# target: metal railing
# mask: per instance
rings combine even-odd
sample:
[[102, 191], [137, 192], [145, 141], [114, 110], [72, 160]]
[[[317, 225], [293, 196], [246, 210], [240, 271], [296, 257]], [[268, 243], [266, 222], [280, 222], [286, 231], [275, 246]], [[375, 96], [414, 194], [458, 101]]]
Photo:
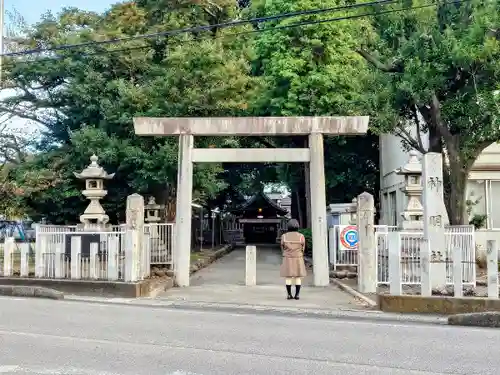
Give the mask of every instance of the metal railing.
[[149, 245], [150, 259], [150, 265], [173, 265], [174, 254], [173, 253], [174, 245], [174, 223], [150, 223], [144, 225], [145, 241]]
[[[446, 276], [447, 284], [453, 284], [453, 253], [456, 248], [461, 249], [462, 259], [462, 279], [464, 285], [476, 285], [476, 270], [474, 230], [467, 226], [460, 226], [458, 227], [450, 226], [445, 228], [445, 249], [444, 260], [446, 263]], [[421, 261], [420, 257], [421, 251], [425, 245], [423, 232], [399, 231], [401, 247], [400, 251], [401, 261], [401, 283], [404, 285], [420, 285], [421, 281]], [[377, 257], [377, 284], [389, 284], [389, 246], [387, 233], [379, 232], [375, 234], [375, 238]]]
[[[349, 227], [356, 228], [354, 225], [334, 225], [328, 229], [328, 237], [330, 261], [334, 268], [335, 269], [340, 266], [345, 267], [358, 267], [358, 250], [357, 246], [352, 248], [342, 245], [343, 241], [342, 242], [343, 231]], [[397, 230], [397, 227], [393, 226], [379, 225], [374, 226], [375, 233], [386, 233]]]

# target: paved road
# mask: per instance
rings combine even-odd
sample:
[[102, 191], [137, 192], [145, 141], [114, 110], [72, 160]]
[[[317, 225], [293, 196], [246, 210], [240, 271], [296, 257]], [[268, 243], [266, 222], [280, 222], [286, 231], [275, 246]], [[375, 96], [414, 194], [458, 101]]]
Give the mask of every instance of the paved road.
[[470, 329], [443, 326], [391, 324], [367, 321], [323, 320], [262, 315], [242, 315], [213, 312], [199, 312], [58, 301], [0, 298], [0, 374], [131, 375], [189, 375], [234, 375], [238, 374], [261, 375], [299, 374], [330, 375], [365, 375], [498, 374], [500, 366], [500, 330]]
[[245, 287], [245, 248], [237, 248], [227, 255], [191, 276], [191, 286], [187, 288], [172, 288], [157, 297], [162, 300], [214, 303], [222, 303], [284, 307], [314, 308], [319, 309], [346, 308], [365, 308], [366, 306], [346, 293], [333, 286], [317, 288], [313, 287], [313, 276], [312, 269], [308, 269], [308, 275], [303, 281], [303, 288], [300, 301], [292, 301], [286, 300], [286, 292], [284, 284], [284, 279], [280, 277], [280, 265], [282, 261], [281, 250], [276, 246], [257, 246], [257, 286]]

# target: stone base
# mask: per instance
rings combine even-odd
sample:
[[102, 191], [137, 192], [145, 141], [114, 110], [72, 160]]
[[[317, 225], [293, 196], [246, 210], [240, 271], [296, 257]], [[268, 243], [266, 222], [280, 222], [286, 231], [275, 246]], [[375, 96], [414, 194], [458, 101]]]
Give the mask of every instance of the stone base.
[[33, 286], [49, 288], [66, 294], [70, 294], [86, 296], [115, 297], [128, 298], [149, 297], [153, 297], [159, 292], [173, 287], [173, 281], [171, 278], [153, 279], [148, 279], [132, 283], [122, 282], [101, 281], [81, 280], [49, 279], [27, 278], [0, 278], [0, 285], [23, 286]]
[[398, 296], [378, 294], [378, 306], [381, 311], [395, 313], [415, 313], [448, 315], [479, 312], [500, 311], [500, 299], [492, 299], [477, 297], [466, 297], [460, 298], [435, 296], [429, 297], [406, 295]]

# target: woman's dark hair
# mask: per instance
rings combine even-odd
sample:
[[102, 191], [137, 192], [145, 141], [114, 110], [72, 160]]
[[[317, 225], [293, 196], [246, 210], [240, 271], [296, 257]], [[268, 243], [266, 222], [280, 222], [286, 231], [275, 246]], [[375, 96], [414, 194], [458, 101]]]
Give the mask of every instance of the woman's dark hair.
[[296, 219], [293, 219], [289, 220], [287, 225], [288, 231], [297, 231], [300, 227], [299, 223]]

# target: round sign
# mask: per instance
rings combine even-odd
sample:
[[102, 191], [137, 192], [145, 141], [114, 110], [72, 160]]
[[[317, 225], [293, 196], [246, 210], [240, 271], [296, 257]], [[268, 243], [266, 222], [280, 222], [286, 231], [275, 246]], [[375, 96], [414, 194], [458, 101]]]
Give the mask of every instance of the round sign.
[[354, 226], [347, 226], [341, 231], [340, 236], [341, 245], [348, 249], [356, 249], [359, 241], [357, 228]]

